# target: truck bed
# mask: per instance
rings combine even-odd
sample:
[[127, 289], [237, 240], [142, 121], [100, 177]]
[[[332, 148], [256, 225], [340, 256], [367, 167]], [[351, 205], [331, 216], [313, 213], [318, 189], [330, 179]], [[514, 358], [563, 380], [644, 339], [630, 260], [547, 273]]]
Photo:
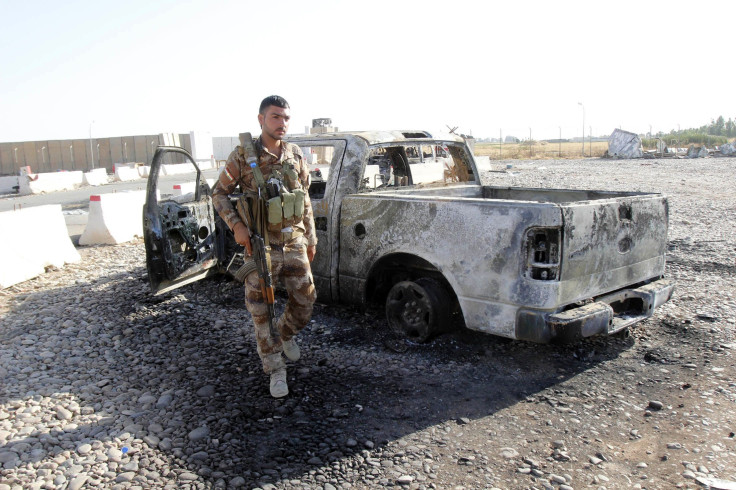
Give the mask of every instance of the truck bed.
[[455, 291], [467, 324], [471, 328], [517, 339], [517, 316], [524, 307], [553, 314], [629, 287], [637, 287], [664, 275], [668, 213], [666, 197], [654, 193], [487, 187], [456, 184], [455, 186], [400, 189], [348, 196], [343, 201], [341, 221], [345, 230], [360, 222], [360, 237], [342, 236], [340, 289], [346, 296], [363, 289], [363, 279], [370, 272], [362, 269], [362, 264], [372, 264], [389, 254], [421, 256], [439, 270]]

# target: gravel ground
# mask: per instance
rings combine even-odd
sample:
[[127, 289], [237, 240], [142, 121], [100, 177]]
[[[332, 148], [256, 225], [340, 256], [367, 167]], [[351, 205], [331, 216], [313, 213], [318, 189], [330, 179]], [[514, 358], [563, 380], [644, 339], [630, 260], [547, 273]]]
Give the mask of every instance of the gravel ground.
[[0, 490], [38, 488], [373, 488], [391, 486], [407, 488], [736, 488], [736, 381], [734, 361], [736, 310], [733, 280], [736, 264], [736, 184], [733, 177], [736, 159], [581, 161], [496, 161], [482, 179], [491, 185], [661, 191], [670, 196], [669, 275], [679, 280], [675, 297], [652, 318], [632, 328], [629, 336], [588, 339], [572, 345], [554, 346], [515, 342], [460, 329], [421, 346], [392, 342], [381, 312], [318, 304], [311, 324], [299, 337], [303, 358], [289, 367], [290, 395], [281, 401], [272, 399], [258, 359], [241, 289], [224, 280], [208, 280], [156, 298], [148, 293], [143, 243], [80, 248], [83, 260], [0, 292]]

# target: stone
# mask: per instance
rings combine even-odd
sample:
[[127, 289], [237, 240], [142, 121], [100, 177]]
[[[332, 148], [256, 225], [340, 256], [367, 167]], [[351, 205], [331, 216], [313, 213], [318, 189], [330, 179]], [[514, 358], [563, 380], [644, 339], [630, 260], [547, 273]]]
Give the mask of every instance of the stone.
[[118, 474], [118, 475], [115, 480], [116, 483], [127, 483], [132, 481], [136, 474], [135, 472], [125, 472]]
[[208, 426], [203, 426], [195, 429], [189, 432], [188, 436], [191, 441], [196, 442], [205, 439], [209, 436], [210, 432]]
[[169, 394], [164, 394], [159, 397], [159, 398], [156, 403], [156, 408], [161, 409], [168, 408], [172, 402], [173, 400], [173, 395]]
[[197, 396], [204, 398], [209, 398], [214, 396], [215, 394], [216, 387], [213, 385], [206, 385], [202, 387], [196, 392]]
[[654, 400], [649, 402], [648, 407], [649, 409], [657, 411], [661, 410], [663, 407], [663, 403], [659, 401], [654, 401]]
[[88, 444], [84, 444], [80, 445], [77, 449], [77, 452], [82, 455], [86, 455], [89, 454], [92, 449], [91, 445], [87, 443]]
[[236, 478], [231, 479], [229, 483], [230, 487], [234, 488], [238, 488], [243, 486], [247, 483], [246, 482], [244, 478], [240, 476], [234, 477]]
[[20, 459], [17, 453], [10, 451], [4, 451], [0, 452], [0, 464], [10, 463], [18, 461]]
[[515, 458], [519, 456], [519, 454], [516, 450], [512, 448], [507, 447], [505, 448], [501, 448], [500, 453], [501, 456], [506, 459], [511, 459]]
[[89, 478], [88, 474], [82, 473], [74, 477], [69, 483], [66, 490], [79, 490], [82, 488]]
[[65, 408], [61, 406], [57, 406], [55, 410], [57, 418], [60, 420], [67, 421], [72, 419], [73, 415], [73, 413]]

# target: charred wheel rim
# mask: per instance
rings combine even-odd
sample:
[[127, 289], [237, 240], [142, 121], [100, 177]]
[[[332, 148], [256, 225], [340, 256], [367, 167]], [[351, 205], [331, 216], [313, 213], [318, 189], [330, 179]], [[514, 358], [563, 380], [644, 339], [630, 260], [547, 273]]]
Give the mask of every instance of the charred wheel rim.
[[394, 285], [389, 292], [386, 302], [386, 313], [389, 326], [394, 334], [414, 341], [425, 342], [433, 335], [446, 329], [449, 322], [449, 303], [446, 291], [434, 279], [422, 278], [415, 281], [403, 281]]

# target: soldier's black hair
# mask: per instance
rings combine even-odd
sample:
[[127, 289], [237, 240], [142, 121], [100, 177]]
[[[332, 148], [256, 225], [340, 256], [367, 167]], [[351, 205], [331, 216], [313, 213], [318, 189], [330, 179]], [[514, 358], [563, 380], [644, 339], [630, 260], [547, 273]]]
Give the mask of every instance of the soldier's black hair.
[[290, 109], [288, 102], [284, 98], [277, 95], [272, 95], [263, 99], [260, 105], [259, 112], [260, 114], [264, 114], [269, 106], [275, 106], [286, 109]]

